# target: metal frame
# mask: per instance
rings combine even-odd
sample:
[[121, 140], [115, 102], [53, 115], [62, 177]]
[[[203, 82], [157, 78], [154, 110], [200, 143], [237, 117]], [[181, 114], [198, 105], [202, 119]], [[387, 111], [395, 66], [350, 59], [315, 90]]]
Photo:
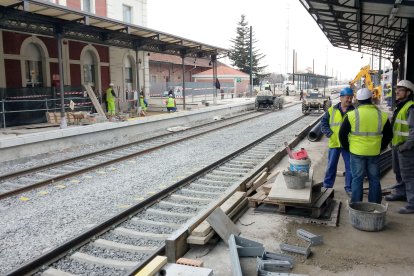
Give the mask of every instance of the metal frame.
[[44, 1], [36, 0], [8, 0], [0, 2], [0, 28], [15, 31], [56, 37], [58, 33], [64, 38], [90, 42], [109, 46], [113, 46], [143, 51], [153, 52], [190, 57], [209, 57], [213, 55], [223, 54], [227, 55], [228, 50], [223, 48], [216, 47], [147, 28], [119, 21], [97, 16], [93, 14], [78, 11], [65, 7]]
[[308, 0], [300, 0], [301, 3], [314, 19], [333, 46], [360, 52], [384, 57], [390, 59], [397, 55], [393, 52], [399, 47], [407, 32], [408, 22], [409, 18], [414, 18], [414, 2], [397, 0]]

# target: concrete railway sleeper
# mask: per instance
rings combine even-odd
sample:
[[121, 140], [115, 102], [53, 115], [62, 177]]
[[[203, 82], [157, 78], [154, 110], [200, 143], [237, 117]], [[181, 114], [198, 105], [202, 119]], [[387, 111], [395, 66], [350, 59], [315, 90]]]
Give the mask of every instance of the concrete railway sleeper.
[[[38, 273], [45, 275], [132, 275], [155, 256], [165, 251], [165, 240], [174, 232], [181, 231], [186, 232], [198, 225], [213, 209], [212, 204], [219, 205], [231, 196], [238, 189], [253, 178], [266, 167], [272, 166], [285, 155], [283, 142], [287, 139], [292, 140], [292, 144], [299, 141], [316, 121], [307, 117], [299, 117], [246, 146], [213, 163], [157, 193], [149, 197], [64, 243], [60, 246], [54, 248], [20, 267], [10, 271], [8, 275], [18, 275]], [[255, 147], [264, 143], [268, 145], [270, 140], [275, 143], [274, 152], [269, 152], [269, 156], [264, 156], [262, 160], [257, 160], [255, 167], [245, 173], [240, 177], [226, 179], [227, 185], [223, 187], [220, 181], [213, 181], [208, 189], [212, 192], [195, 191], [200, 190], [200, 184], [203, 179], [209, 178], [211, 174], [223, 167], [228, 169], [237, 161], [237, 155], [241, 157], [250, 151], [254, 151]], [[275, 136], [280, 136], [278, 141], [270, 138]], [[206, 194], [213, 194], [214, 198], [208, 198]], [[296, 132], [287, 129], [291, 127], [296, 128]], [[300, 135], [294, 134], [301, 129]], [[214, 187], [219, 187], [214, 194]]]
[[93, 153], [91, 153], [61, 161], [32, 168], [0, 176], [0, 199], [14, 195], [42, 186], [77, 175], [118, 162], [131, 158], [168, 146], [202, 135], [241, 123], [271, 113], [261, 113], [254, 112], [236, 116], [227, 119], [206, 124], [172, 133], [173, 134], [166, 134], [136, 142], [103, 150]]

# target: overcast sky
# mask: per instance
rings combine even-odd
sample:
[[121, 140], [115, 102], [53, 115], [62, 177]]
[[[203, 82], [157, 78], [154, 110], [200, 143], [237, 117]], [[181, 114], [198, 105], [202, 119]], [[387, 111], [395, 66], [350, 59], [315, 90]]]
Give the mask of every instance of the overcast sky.
[[[325, 65], [327, 64], [327, 75], [340, 76], [344, 79], [350, 79], [355, 77], [361, 67], [370, 63], [370, 56], [364, 54], [361, 60], [361, 53], [333, 47], [309, 14], [298, 0], [213, 0], [206, 1], [188, 0], [147, 0], [148, 6], [148, 27], [154, 29], [200, 42], [229, 49], [232, 45], [230, 39], [235, 38], [237, 25], [241, 18], [242, 13], [246, 15], [246, 19], [253, 29], [257, 41], [256, 47], [266, 56], [261, 63], [268, 65], [268, 72], [285, 72], [285, 52], [286, 30], [289, 25], [288, 73], [292, 71], [292, 50], [296, 50], [298, 54], [298, 70], [302, 70], [308, 67], [312, 67], [312, 61], [315, 60], [315, 74], [325, 74]], [[378, 62], [375, 58], [374, 69], [378, 68]], [[227, 63], [231, 61], [221, 60]]]

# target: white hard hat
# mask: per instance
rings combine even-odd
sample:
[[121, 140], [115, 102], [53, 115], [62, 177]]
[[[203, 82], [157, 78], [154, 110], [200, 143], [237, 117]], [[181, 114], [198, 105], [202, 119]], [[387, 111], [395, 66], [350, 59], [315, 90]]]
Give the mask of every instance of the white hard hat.
[[363, 89], [358, 90], [356, 97], [357, 100], [366, 100], [372, 97], [372, 93], [369, 89], [365, 88], [361, 88]]
[[114, 83], [112, 82], [108, 85], [110, 86], [114, 86]]
[[411, 81], [407, 80], [402, 80], [398, 82], [397, 87], [404, 87], [412, 91], [413, 93], [414, 91], [414, 85]]

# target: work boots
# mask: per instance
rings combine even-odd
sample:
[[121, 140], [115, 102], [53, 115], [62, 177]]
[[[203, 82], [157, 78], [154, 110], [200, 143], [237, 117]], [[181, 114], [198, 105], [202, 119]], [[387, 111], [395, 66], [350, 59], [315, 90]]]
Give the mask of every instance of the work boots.
[[405, 195], [397, 194], [392, 194], [385, 196], [384, 200], [385, 199], [387, 201], [406, 201], [407, 199]]

